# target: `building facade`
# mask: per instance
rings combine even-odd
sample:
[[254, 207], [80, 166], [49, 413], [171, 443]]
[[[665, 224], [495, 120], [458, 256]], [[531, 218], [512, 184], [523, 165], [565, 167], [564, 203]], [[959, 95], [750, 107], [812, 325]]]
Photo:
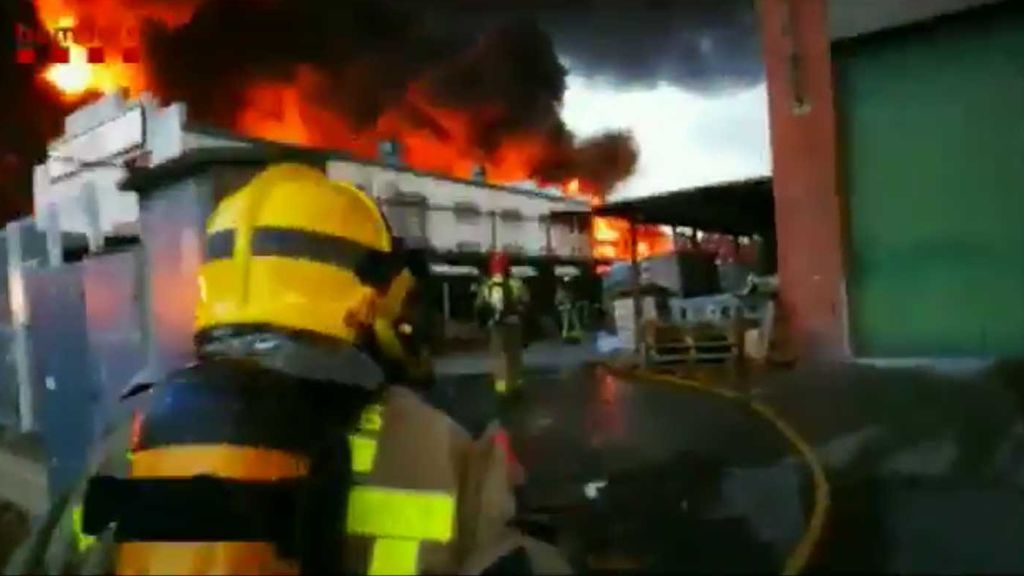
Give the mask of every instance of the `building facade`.
[[[449, 256], [479, 255], [498, 249], [525, 259], [538, 258], [583, 262], [590, 258], [589, 235], [586, 224], [589, 207], [585, 202], [541, 190], [492, 185], [481, 179], [461, 180], [419, 172], [400, 165], [394, 150], [383, 152], [379, 162], [367, 162], [333, 152], [327, 166], [328, 177], [353, 183], [371, 194], [381, 205], [395, 233], [410, 246], [426, 249], [443, 261]], [[257, 147], [266, 143], [190, 124], [183, 104], [162, 107], [146, 94], [136, 101], [127, 101], [119, 95], [111, 95], [66, 117], [64, 136], [50, 144], [48, 161], [35, 169], [33, 194], [36, 223], [51, 236], [56, 263], [62, 237], [84, 236], [90, 252], [101, 250], [110, 237], [138, 235], [139, 201], [134, 193], [117, 188], [126, 174], [125, 165], [157, 165], [196, 148], [234, 146]]]
[[[317, 151], [326, 155], [326, 174], [336, 180], [350, 182], [372, 195], [388, 218], [393, 231], [407, 246], [427, 252], [436, 285], [431, 296], [444, 320], [445, 332], [471, 330], [473, 290], [492, 250], [510, 253], [514, 274], [524, 277], [537, 296], [534, 304], [543, 314], [551, 314], [556, 277], [590, 274], [589, 205], [552, 191], [490, 184], [483, 179], [461, 180], [417, 171], [401, 165], [395, 147], [382, 145], [378, 161], [359, 160], [342, 153]], [[111, 242], [122, 243], [140, 237], [139, 195], [119, 188], [129, 166], [157, 166], [195, 150], [230, 147], [255, 148], [278, 145], [188, 123], [186, 107], [179, 103], [164, 107], [147, 95], [131, 102], [116, 93], [74, 112], [65, 120], [65, 134], [50, 144], [48, 161], [35, 168], [33, 193], [35, 225], [46, 233], [49, 264], [58, 266], [72, 252], [83, 254], [102, 252]]]

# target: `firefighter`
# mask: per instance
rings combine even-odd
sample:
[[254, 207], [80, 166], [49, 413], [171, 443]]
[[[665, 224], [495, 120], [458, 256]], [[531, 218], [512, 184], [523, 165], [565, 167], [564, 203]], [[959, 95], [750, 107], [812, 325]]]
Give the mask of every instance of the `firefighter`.
[[[198, 361], [161, 379], [144, 392], [147, 407], [103, 442], [93, 460], [91, 477], [56, 503], [8, 566], [8, 573], [253, 574], [344, 573], [380, 574], [569, 572], [556, 550], [509, 527], [515, 511], [501, 429], [492, 424], [475, 437], [422, 399], [413, 386], [386, 385], [386, 377], [420, 379], [429, 373], [428, 359], [407, 345], [416, 339], [408, 308], [414, 279], [395, 256], [386, 222], [371, 199], [354, 187], [329, 181], [320, 171], [300, 165], [273, 165], [219, 204], [207, 223], [206, 258], [200, 270], [195, 342]], [[391, 368], [380, 369], [374, 354], [392, 362]]]
[[484, 311], [483, 316], [489, 332], [494, 376], [494, 387], [497, 394], [502, 395], [519, 390], [522, 383], [522, 367], [524, 316], [529, 300], [527, 289], [521, 280], [512, 276], [507, 255], [501, 252], [493, 252], [489, 261], [489, 274], [478, 290], [477, 307]]
[[581, 342], [583, 334], [581, 317], [584, 315], [580, 305], [585, 305], [584, 301], [576, 303], [570, 283], [570, 278], [566, 277], [557, 284], [556, 293], [556, 303], [559, 313], [561, 338], [565, 342]]

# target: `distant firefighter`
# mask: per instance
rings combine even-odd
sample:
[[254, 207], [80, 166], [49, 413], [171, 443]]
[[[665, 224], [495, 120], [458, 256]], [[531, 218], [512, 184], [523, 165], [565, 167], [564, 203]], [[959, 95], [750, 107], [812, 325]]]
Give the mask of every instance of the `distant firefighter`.
[[522, 382], [522, 367], [524, 316], [529, 300], [528, 291], [521, 280], [512, 276], [507, 254], [496, 252], [491, 255], [488, 276], [479, 288], [477, 296], [477, 305], [485, 324], [489, 328], [494, 369], [494, 385], [496, 393], [503, 395], [518, 389]]
[[563, 278], [556, 286], [556, 305], [559, 314], [560, 334], [563, 341], [568, 342], [581, 342], [583, 335], [583, 317], [585, 312], [586, 302], [576, 300], [569, 278]]

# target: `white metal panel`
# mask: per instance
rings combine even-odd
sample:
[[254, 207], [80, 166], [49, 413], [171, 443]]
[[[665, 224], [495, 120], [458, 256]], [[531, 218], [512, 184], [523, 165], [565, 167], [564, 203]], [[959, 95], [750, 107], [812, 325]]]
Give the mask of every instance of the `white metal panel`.
[[51, 180], [59, 179], [82, 169], [82, 163], [97, 162], [111, 158], [142, 147], [145, 142], [145, 121], [143, 108], [137, 105], [118, 117], [63, 141], [59, 141], [50, 147], [47, 168]]

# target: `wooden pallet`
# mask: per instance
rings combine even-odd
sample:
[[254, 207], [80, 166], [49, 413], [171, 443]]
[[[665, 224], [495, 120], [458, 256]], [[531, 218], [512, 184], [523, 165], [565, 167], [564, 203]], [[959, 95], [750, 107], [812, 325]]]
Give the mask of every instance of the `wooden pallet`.
[[736, 362], [742, 358], [742, 340], [739, 336], [743, 332], [738, 330], [726, 331], [707, 325], [673, 324], [652, 321], [644, 324], [644, 343], [648, 361], [653, 364], [682, 363], [690, 364]]

